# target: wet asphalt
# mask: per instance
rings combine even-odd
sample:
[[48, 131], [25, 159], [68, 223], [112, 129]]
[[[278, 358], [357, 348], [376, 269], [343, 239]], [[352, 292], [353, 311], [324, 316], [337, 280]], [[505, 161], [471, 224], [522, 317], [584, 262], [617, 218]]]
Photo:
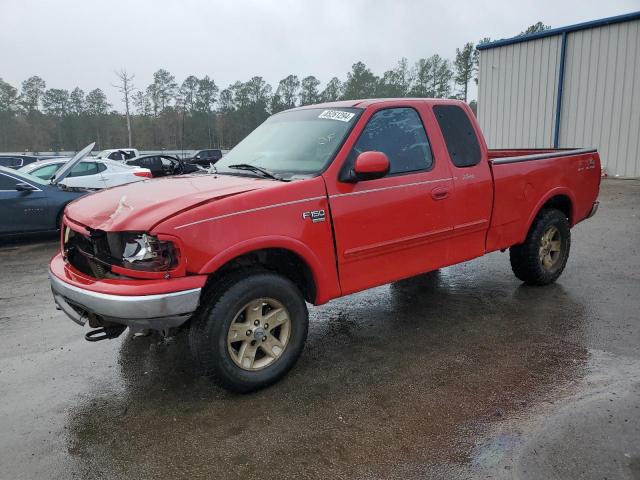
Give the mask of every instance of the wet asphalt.
[[4, 242], [0, 247], [0, 480], [10, 479], [293, 478], [373, 478], [640, 479], [640, 181], [604, 181], [598, 215], [572, 230], [572, 251], [566, 271], [556, 284], [541, 288], [523, 286], [511, 273], [507, 254], [495, 253], [473, 261], [334, 301], [311, 310], [309, 339], [299, 363], [282, 382], [252, 395], [232, 395], [196, 375], [184, 335], [167, 340], [155, 336], [88, 343], [82, 337], [86, 331], [55, 311], [47, 282], [47, 262], [58, 247], [56, 237]]

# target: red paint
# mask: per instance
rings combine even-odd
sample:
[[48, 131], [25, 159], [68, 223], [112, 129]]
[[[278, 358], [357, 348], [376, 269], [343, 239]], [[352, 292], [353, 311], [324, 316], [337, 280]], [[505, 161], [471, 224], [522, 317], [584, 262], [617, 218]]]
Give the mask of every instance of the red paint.
[[389, 168], [389, 161], [387, 157], [384, 153], [376, 151], [368, 151], [362, 153], [356, 158], [354, 168], [355, 172], [364, 174], [373, 173], [381, 173], [388, 172]]
[[[155, 235], [173, 237], [180, 248], [180, 263], [169, 279], [147, 278], [124, 280], [97, 280], [80, 273], [57, 256], [51, 262], [53, 274], [74, 285], [99, 292], [126, 295], [152, 294], [201, 287], [210, 275], [240, 255], [266, 248], [284, 248], [296, 254], [311, 270], [317, 291], [317, 305], [336, 297], [474, 258], [522, 242], [536, 214], [550, 198], [560, 195], [571, 203], [571, 222], [573, 226], [587, 216], [598, 194], [600, 178], [599, 154], [563, 155], [555, 158], [494, 165], [491, 159], [551, 152], [555, 150], [488, 150], [475, 117], [464, 103], [450, 100], [396, 99], [339, 102], [330, 108], [356, 107], [365, 109], [332, 163], [320, 176], [286, 183], [244, 177], [207, 175], [170, 177], [109, 189], [68, 205], [64, 222], [72, 229], [86, 234], [85, 227], [110, 231], [146, 231]], [[339, 181], [339, 173], [351, 149], [370, 117], [384, 107], [413, 107], [424, 122], [435, 163], [430, 170], [351, 183]], [[452, 164], [432, 107], [438, 104], [455, 104], [465, 109], [479, 138], [482, 154], [479, 165], [459, 169]], [[357, 168], [371, 172], [383, 167], [384, 155], [370, 152], [360, 157]], [[304, 211], [326, 211], [326, 221], [315, 222], [303, 217]], [[137, 272], [128, 271], [127, 275], [135, 277]]]
[[50, 260], [50, 269], [53, 274], [67, 283], [77, 287], [101, 293], [116, 295], [128, 295], [135, 296], [160, 294], [203, 287], [207, 279], [207, 275], [190, 275], [177, 278], [165, 279], [142, 280], [96, 279], [78, 271], [64, 261], [63, 256], [59, 253]]

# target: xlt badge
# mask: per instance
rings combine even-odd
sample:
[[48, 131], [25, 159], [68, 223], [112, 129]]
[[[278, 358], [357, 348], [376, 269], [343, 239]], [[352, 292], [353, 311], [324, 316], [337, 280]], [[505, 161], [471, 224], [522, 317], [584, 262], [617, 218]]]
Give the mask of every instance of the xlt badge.
[[326, 217], [324, 208], [320, 210], [316, 210], [303, 212], [302, 214], [302, 218], [305, 219], [311, 219], [313, 223], [322, 222], [324, 222]]

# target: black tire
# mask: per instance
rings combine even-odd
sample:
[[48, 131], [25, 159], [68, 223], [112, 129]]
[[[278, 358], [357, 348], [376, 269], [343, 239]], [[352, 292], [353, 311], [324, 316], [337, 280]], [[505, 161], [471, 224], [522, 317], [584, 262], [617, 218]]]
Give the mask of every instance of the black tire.
[[[510, 261], [512, 269], [517, 278], [529, 285], [547, 285], [554, 282], [562, 273], [566, 265], [569, 256], [571, 241], [569, 224], [565, 214], [555, 209], [544, 209], [537, 215], [523, 244], [517, 245], [510, 248]], [[560, 243], [560, 250], [552, 265], [546, 266], [541, 258], [541, 252], [543, 237], [553, 226], [557, 229]]]
[[[230, 274], [204, 293], [199, 311], [193, 317], [189, 334], [190, 347], [194, 360], [204, 375], [231, 391], [242, 393], [254, 391], [272, 384], [281, 378], [292, 368], [302, 351], [307, 336], [308, 324], [308, 312], [304, 298], [297, 286], [285, 277], [268, 271], [242, 270]], [[290, 329], [287, 342], [283, 350], [272, 363], [258, 370], [247, 370], [236, 364], [228, 348], [227, 341], [230, 326], [248, 303], [261, 298], [274, 299], [284, 307], [289, 315]]]

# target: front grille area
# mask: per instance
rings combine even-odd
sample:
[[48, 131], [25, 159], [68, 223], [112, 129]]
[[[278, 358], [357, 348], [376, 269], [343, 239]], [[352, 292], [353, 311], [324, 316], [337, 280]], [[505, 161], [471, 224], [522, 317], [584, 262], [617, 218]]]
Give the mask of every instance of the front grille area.
[[69, 228], [65, 227], [68, 231], [65, 230], [63, 243], [64, 255], [66, 259], [74, 268], [83, 273], [99, 279], [118, 276], [111, 273], [111, 264], [108, 246], [106, 242], [106, 234], [99, 232], [93, 232], [89, 235], [84, 235]]

